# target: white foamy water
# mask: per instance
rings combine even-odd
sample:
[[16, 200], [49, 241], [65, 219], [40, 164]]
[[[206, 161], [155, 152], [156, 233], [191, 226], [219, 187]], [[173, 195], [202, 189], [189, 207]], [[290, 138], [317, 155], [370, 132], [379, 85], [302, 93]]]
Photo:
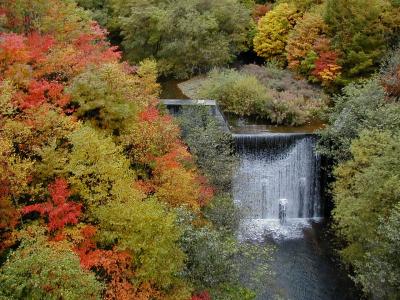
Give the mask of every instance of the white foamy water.
[[277, 299], [300, 300], [333, 300], [338, 299], [349, 300], [358, 299], [352, 283], [345, 273], [342, 273], [328, 257], [329, 252], [326, 244], [320, 235], [324, 225], [322, 221], [322, 206], [320, 194], [320, 159], [315, 153], [315, 139], [312, 135], [300, 134], [263, 134], [245, 135], [234, 135], [240, 160], [240, 165], [233, 182], [233, 192], [236, 203], [245, 209], [246, 216], [240, 225], [237, 236], [241, 240], [252, 241], [261, 245], [274, 245], [275, 249], [271, 266], [274, 273], [272, 285], [269, 277], [265, 279], [265, 284], [258, 293], [256, 300], [273, 300]]
[[[310, 227], [310, 220], [318, 220], [321, 216], [320, 189], [320, 159], [315, 153], [315, 139], [312, 135], [302, 134], [239, 134], [234, 136], [238, 153], [240, 157], [240, 165], [233, 182], [233, 192], [235, 201], [247, 212], [246, 219], [242, 222], [239, 234], [241, 239], [261, 240], [267, 236], [276, 239], [288, 239], [301, 238], [304, 229]], [[284, 223], [281, 216], [285, 218]]]
[[241, 240], [248, 240], [262, 242], [266, 238], [271, 238], [278, 242], [283, 240], [298, 239], [302, 238], [304, 230], [311, 228], [311, 222], [316, 223], [322, 221], [322, 218], [313, 218], [309, 219], [303, 218], [293, 218], [291, 219], [287, 219], [285, 223], [282, 225], [279, 219], [245, 219], [241, 224], [239, 228], [238, 237]]

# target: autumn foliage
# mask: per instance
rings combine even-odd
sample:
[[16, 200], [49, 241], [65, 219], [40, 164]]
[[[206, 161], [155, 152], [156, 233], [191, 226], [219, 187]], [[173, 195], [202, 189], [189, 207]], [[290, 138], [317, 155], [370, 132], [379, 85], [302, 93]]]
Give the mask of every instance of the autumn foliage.
[[[257, 33], [254, 38], [254, 49], [257, 55], [269, 61], [274, 60], [279, 62], [281, 66], [287, 67], [311, 82], [320, 84], [329, 90], [334, 86], [338, 87], [351, 80], [370, 75], [376, 71], [381, 61], [398, 41], [397, 37], [400, 27], [399, 11], [400, 7], [396, 1], [382, 0], [329, 0], [327, 1], [279, 1], [263, 16], [258, 21]], [[255, 12], [262, 7], [256, 6]]]
[[338, 54], [336, 52], [332, 51], [326, 51], [328, 52], [323, 52], [319, 53], [319, 56], [315, 62], [315, 67], [312, 73], [314, 75], [323, 82], [330, 82], [334, 80], [340, 73], [341, 68], [337, 63], [338, 58]]
[[[178, 275], [184, 264], [185, 256], [176, 244], [181, 232], [177, 226], [172, 209], [183, 206], [195, 213], [213, 197], [213, 190], [199, 173], [186, 147], [180, 139], [180, 130], [169, 115], [159, 110], [157, 97], [159, 92], [155, 62], [147, 60], [136, 66], [120, 63], [120, 52], [107, 42], [107, 33], [71, 0], [36, 0], [32, 1], [6, 0], [0, 2], [0, 202], [0, 255], [12, 255], [5, 269], [0, 268], [0, 277], [25, 267], [18, 263], [25, 260], [34, 265], [42, 254], [56, 259], [65, 256], [61, 266], [68, 265], [68, 270], [59, 268], [54, 285], [42, 285], [40, 276], [36, 277], [30, 288], [39, 295], [52, 291], [56, 294], [76, 285], [70, 271], [75, 273], [88, 283], [82, 293], [93, 298], [100, 293], [103, 299], [190, 299], [192, 286]], [[30, 297], [32, 295], [14, 294], [11, 285], [0, 289], [0, 296]], [[164, 266], [153, 265], [157, 260], [163, 260]], [[58, 292], [53, 286], [60, 285]], [[23, 282], [26, 278], [18, 275]], [[80, 293], [75, 289], [71, 293]]]
[[134, 287], [130, 281], [133, 277], [132, 264], [132, 258], [129, 253], [116, 250], [104, 250], [96, 248], [96, 244], [94, 240], [94, 236], [96, 232], [96, 227], [88, 225], [80, 230], [81, 237], [79, 242], [74, 251], [79, 255], [81, 264], [84, 269], [95, 271], [100, 274], [105, 281], [107, 287], [105, 292], [104, 299], [135, 299], [135, 291]]
[[67, 225], [73, 225], [78, 223], [79, 217], [81, 213], [82, 205], [68, 200], [70, 193], [68, 188], [68, 184], [65, 179], [57, 179], [54, 183], [49, 185], [48, 189], [50, 194], [51, 200], [49, 200], [45, 203], [41, 203], [25, 206], [22, 210], [22, 214], [28, 214], [34, 212], [38, 212], [42, 217], [46, 217], [48, 220], [48, 227], [49, 231], [61, 230]]
[[261, 18], [266, 15], [270, 8], [268, 5], [264, 4], [256, 4], [254, 8], [253, 9], [252, 16], [255, 21], [258, 22], [260, 18]]
[[179, 139], [180, 131], [169, 115], [162, 115], [155, 106], [150, 105], [139, 113], [137, 124], [133, 125], [130, 133], [125, 136], [123, 142], [132, 161], [139, 164], [143, 172], [141, 173], [142, 179], [138, 184], [139, 188], [149, 194], [153, 194], [163, 201], [167, 202], [174, 207], [184, 204], [195, 209], [205, 205], [213, 196], [212, 188], [208, 186], [207, 180], [200, 176], [198, 174], [191, 156], [186, 147]]
[[195, 295], [190, 299], [192, 300], [211, 300], [211, 298], [208, 292], [205, 291], [200, 293], [196, 295]]
[[306, 13], [303, 17], [296, 25], [289, 35], [288, 42], [286, 47], [288, 63], [288, 68], [297, 72], [308, 78], [309, 80], [319, 82], [326, 86], [328, 86], [340, 76], [342, 67], [339, 64], [339, 53], [332, 48], [331, 41], [328, 36], [328, 27], [319, 11], [311, 13]]
[[15, 242], [13, 235], [13, 231], [18, 223], [19, 219], [19, 213], [15, 207], [14, 207], [9, 199], [4, 197], [0, 197], [0, 212], [1, 216], [0, 223], [0, 238], [1, 242], [0, 247], [0, 255], [2, 251], [13, 245]]
[[278, 5], [259, 20], [257, 33], [254, 39], [254, 49], [258, 56], [268, 59], [274, 59], [284, 63], [286, 61], [285, 50], [289, 33], [293, 28], [298, 20], [301, 16], [301, 14], [294, 5], [285, 3], [283, 3]]

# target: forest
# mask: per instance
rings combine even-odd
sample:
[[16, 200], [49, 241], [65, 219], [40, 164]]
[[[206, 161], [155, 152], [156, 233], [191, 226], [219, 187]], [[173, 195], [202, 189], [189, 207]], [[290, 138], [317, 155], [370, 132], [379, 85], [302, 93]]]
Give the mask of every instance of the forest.
[[[102, 299], [241, 300], [260, 299], [260, 285], [274, 285], [273, 256], [274, 246], [237, 239], [237, 233], [247, 213], [236, 204], [232, 186], [240, 162], [232, 135], [222, 130], [216, 120], [201, 108], [188, 107], [175, 119], [161, 102], [162, 82], [171, 79], [180, 80], [192, 99], [215, 99], [225, 114], [254, 119], [272, 126], [302, 126], [318, 121], [325, 124], [316, 133], [318, 139], [316, 150], [326, 163], [327, 183], [325, 188], [326, 214], [336, 257], [363, 299], [400, 299], [400, 1], [394, 0], [189, 0], [0, 0], [0, 299]], [[273, 299], [287, 299], [278, 293]]]

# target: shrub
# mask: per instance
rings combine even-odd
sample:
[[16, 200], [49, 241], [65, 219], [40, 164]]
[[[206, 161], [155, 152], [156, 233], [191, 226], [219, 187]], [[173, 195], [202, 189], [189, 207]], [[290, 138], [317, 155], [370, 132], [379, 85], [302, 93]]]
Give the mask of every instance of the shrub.
[[302, 96], [307, 99], [319, 100], [319, 99], [323, 98], [323, 93], [319, 88], [309, 84], [304, 80], [300, 80], [294, 76], [292, 72], [282, 69], [271, 63], [269, 63], [264, 66], [259, 66], [252, 64], [243, 66], [241, 70], [243, 73], [251, 75], [256, 77], [260, 83], [268, 89], [279, 93], [282, 92], [288, 92], [297, 95], [298, 97]]
[[235, 233], [237, 232], [241, 220], [245, 213], [234, 203], [233, 198], [228, 195], [219, 195], [213, 198], [213, 200], [207, 206], [203, 208], [203, 212], [206, 218], [211, 221], [213, 225], [216, 229], [228, 232]]
[[329, 31], [333, 41], [334, 48], [341, 53], [342, 59], [340, 65], [344, 66], [344, 74], [348, 79], [371, 74], [376, 68], [387, 51], [391, 41], [398, 33], [399, 26], [400, 22], [399, 17], [399, 8], [395, 7], [389, 0], [327, 0], [324, 18], [326, 23], [329, 27]]
[[354, 281], [361, 285], [368, 298], [377, 299], [399, 299], [399, 289], [400, 267], [398, 262], [399, 236], [398, 232], [399, 220], [399, 155], [400, 139], [399, 135], [400, 123], [399, 117], [400, 109], [396, 95], [398, 59], [394, 52], [383, 65], [380, 76], [356, 84], [350, 84], [344, 88], [341, 95], [335, 97], [335, 106], [332, 110], [329, 121], [330, 125], [320, 133], [319, 151], [335, 162], [334, 175], [336, 180], [332, 189], [335, 206], [333, 211], [336, 233], [343, 241], [340, 253], [345, 262], [354, 268]]
[[256, 4], [253, 9], [252, 16], [255, 21], [258, 22], [260, 18], [261, 18], [266, 15], [270, 8], [268, 5], [264, 4]]
[[388, 96], [392, 97], [398, 101], [400, 98], [400, 47], [399, 47], [391, 53], [388, 58], [383, 65], [381, 69], [381, 77], [382, 83]]
[[341, 66], [338, 65], [339, 53], [333, 50], [331, 46], [331, 40], [327, 37], [328, 27], [325, 23], [320, 11], [320, 9], [315, 11], [306, 13], [301, 20], [299, 20], [293, 30], [289, 35], [287, 46], [286, 48], [289, 68], [296, 71], [312, 82], [321, 82], [325, 86], [331, 85], [341, 73]]
[[[201, 170], [219, 193], [206, 206], [202, 207], [205, 225], [199, 228], [193, 225], [193, 215], [182, 208], [178, 210], [179, 222], [185, 231], [180, 240], [182, 248], [188, 257], [184, 274], [194, 285], [195, 289], [199, 294], [191, 299], [209, 299], [208, 294], [214, 299], [250, 300], [255, 298], [255, 293], [247, 288], [251, 287], [254, 289], [260, 286], [259, 280], [264, 280], [270, 272], [269, 263], [271, 249], [240, 242], [235, 237], [243, 213], [235, 204], [231, 196], [231, 182], [237, 163], [233, 148], [231, 135], [221, 130], [207, 107], [188, 107], [183, 109], [179, 118], [183, 137]], [[255, 259], [258, 263], [261, 258], [266, 264], [253, 265]], [[207, 294], [202, 291], [207, 290]]]
[[301, 68], [301, 63], [309, 54], [313, 49], [314, 44], [322, 35], [326, 33], [327, 27], [321, 15], [317, 13], [306, 13], [301, 20], [299, 20], [293, 30], [290, 32], [286, 48], [287, 53], [288, 65], [289, 69], [298, 70]]
[[20, 247], [15, 251], [11, 255], [0, 271], [0, 298], [9, 299], [100, 299], [103, 287], [101, 283], [97, 281], [94, 274], [83, 270], [80, 265], [79, 257], [70, 249], [72, 246], [65, 243], [59, 243], [49, 242], [47, 237], [44, 234], [44, 228], [31, 226], [24, 234]]
[[242, 74], [234, 70], [221, 70], [223, 71], [214, 70], [209, 75], [208, 79], [201, 88], [199, 92], [200, 97], [208, 98], [217, 100], [224, 110], [238, 115], [245, 116], [254, 115], [260, 107], [262, 107], [270, 105], [272, 100], [268, 94], [268, 90], [262, 85], [258, 81], [255, 77], [246, 74]]
[[275, 2], [279, 3], [283, 3], [294, 4], [299, 10], [303, 11], [307, 11], [311, 9], [316, 5], [320, 4], [325, 0], [278, 0]]
[[117, 242], [116, 248], [133, 254], [132, 260], [135, 270], [135, 281], [139, 283], [151, 282], [162, 291], [163, 287], [166, 290], [173, 285], [175, 285], [175, 289], [170, 290], [172, 299], [187, 299], [187, 288], [179, 289], [181, 279], [178, 274], [181, 270], [185, 257], [176, 242], [180, 236], [179, 228], [176, 226], [174, 213], [170, 212], [155, 199], [150, 199], [146, 201], [136, 201], [114, 202], [97, 208], [96, 212], [96, 216], [100, 222], [98, 238], [100, 242], [106, 245], [112, 245]]
[[297, 95], [289, 92], [276, 92], [272, 94], [275, 95], [272, 108], [265, 112], [261, 110], [261, 115], [266, 115], [272, 123], [277, 124], [285, 124], [295, 126], [302, 125], [313, 119], [317, 119], [319, 117], [320, 113], [324, 106], [324, 103], [321, 101], [316, 101], [312, 99], [309, 99], [301, 95]]
[[400, 254], [399, 249], [400, 249], [398, 229], [400, 226], [400, 205], [398, 202], [395, 207], [391, 210], [390, 215], [386, 218], [380, 218], [377, 232], [378, 238], [370, 241], [374, 247], [364, 255], [367, 262], [363, 261], [355, 263], [358, 276], [355, 280], [362, 285], [365, 292], [373, 295], [379, 298], [384, 298], [395, 299], [399, 297], [400, 285], [400, 267], [398, 258]]
[[232, 178], [238, 162], [235, 152], [231, 134], [224, 131], [219, 127], [214, 117], [209, 114], [208, 108], [200, 107], [188, 107], [183, 109], [182, 113], [179, 118], [179, 122], [182, 129], [182, 138], [189, 147], [191, 153], [194, 157], [196, 163], [208, 179], [215, 189], [219, 192], [229, 193], [231, 189]]
[[150, 68], [155, 68], [154, 62], [148, 61], [144, 61], [138, 69], [138, 74], [134, 75], [130, 74], [125, 70], [123, 65], [115, 63], [102, 65], [101, 67], [91, 68], [74, 78], [68, 90], [69, 93], [78, 107], [76, 114], [81, 119], [89, 120], [97, 127], [112, 131], [125, 132], [134, 121], [137, 113], [145, 107], [148, 101], [158, 95], [157, 86], [152, 89], [149, 83], [146, 91], [144, 82], [156, 77], [156, 72], [145, 72]]
[[218, 71], [214, 71], [210, 74], [208, 80], [201, 86], [199, 94], [200, 96], [217, 100], [225, 111], [233, 113], [240, 116], [254, 116], [268, 121], [273, 124], [301, 125], [317, 117], [325, 107], [325, 103], [323, 100], [322, 93], [313, 88], [304, 81], [295, 80], [289, 72], [270, 66], [264, 68], [254, 65], [248, 65], [243, 68], [241, 72], [232, 70]]
[[329, 119], [330, 126], [320, 132], [319, 149], [320, 152], [330, 158], [337, 161], [344, 161], [351, 158], [350, 146], [353, 139], [357, 138], [361, 129], [370, 129], [377, 128], [389, 130], [395, 130], [400, 127], [400, 121], [398, 117], [400, 110], [400, 106], [385, 101], [385, 91], [380, 85], [378, 79], [372, 79], [359, 84], [349, 84], [343, 91], [343, 95], [337, 96], [334, 100], [336, 104], [332, 110]]
[[[206, 290], [210, 292], [212, 299], [222, 300], [226, 299], [241, 300], [250, 300], [255, 299], [255, 293], [248, 289], [258, 287], [265, 284], [265, 279], [272, 273], [269, 265], [272, 248], [265, 245], [260, 246], [245, 242], [239, 242], [235, 236], [222, 230], [217, 230], [211, 226], [204, 226], [200, 228], [193, 226], [193, 216], [184, 210], [180, 210], [178, 215], [180, 223], [184, 231], [181, 237], [180, 242], [181, 247], [188, 257], [184, 274], [193, 284], [196, 290], [200, 292]], [[245, 287], [242, 285], [245, 281]], [[244, 276], [248, 279], [244, 280]]]
[[352, 159], [339, 165], [335, 170], [337, 180], [334, 185], [333, 193], [336, 205], [333, 214], [338, 235], [343, 238], [346, 243], [340, 253], [345, 261], [355, 266], [355, 279], [362, 284], [365, 291], [371, 294], [373, 298], [388, 299], [397, 299], [399, 295], [399, 286], [400, 270], [398, 260], [398, 253], [399, 236], [397, 227], [399, 223], [399, 213], [398, 209], [400, 188], [399, 182], [400, 172], [400, 161], [399, 157], [400, 145], [399, 131], [395, 132], [372, 130], [365, 130], [360, 133], [360, 137], [354, 140], [351, 146]]

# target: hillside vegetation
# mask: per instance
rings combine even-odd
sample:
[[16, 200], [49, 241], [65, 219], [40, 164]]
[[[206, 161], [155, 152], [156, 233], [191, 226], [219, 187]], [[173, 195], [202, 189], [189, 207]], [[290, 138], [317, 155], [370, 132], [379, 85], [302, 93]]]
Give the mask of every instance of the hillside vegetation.
[[[154, 60], [145, 60], [134, 66], [120, 61], [121, 53], [106, 40], [106, 32], [81, 8], [72, 0], [36, 0], [32, 1], [6, 0], [0, 2], [1, 25], [0, 46], [0, 299], [175, 299], [254, 299], [251, 282], [243, 286], [240, 279], [245, 268], [239, 258], [259, 256], [269, 260], [269, 251], [246, 243], [240, 244], [234, 237], [232, 227], [219, 225], [226, 219], [224, 205], [231, 211], [226, 214], [236, 214], [229, 192], [222, 194], [230, 179], [229, 170], [224, 181], [216, 181], [196, 166], [196, 160], [181, 139], [179, 125], [158, 106], [157, 68]], [[251, 273], [270, 274], [267, 263], [258, 270], [246, 270]]]
[[274, 1], [232, 0], [0, 0], [0, 299], [103, 299], [240, 300], [257, 298], [257, 285], [273, 284], [270, 266], [271, 248], [238, 241], [235, 234], [243, 212], [233, 203], [231, 187], [237, 161], [230, 136], [221, 131], [205, 110], [185, 109], [178, 121], [174, 119], [159, 105], [160, 81], [170, 78], [187, 79], [200, 74], [199, 87], [192, 88], [197, 97], [216, 99], [225, 111], [243, 117], [254, 117], [275, 125], [303, 125], [319, 118], [328, 125], [319, 132], [318, 152], [330, 162], [331, 195], [333, 203], [332, 228], [337, 238], [337, 250], [352, 277], [370, 299], [400, 299], [400, 293], [400, 156], [400, 2], [396, 0], [280, 0]]

